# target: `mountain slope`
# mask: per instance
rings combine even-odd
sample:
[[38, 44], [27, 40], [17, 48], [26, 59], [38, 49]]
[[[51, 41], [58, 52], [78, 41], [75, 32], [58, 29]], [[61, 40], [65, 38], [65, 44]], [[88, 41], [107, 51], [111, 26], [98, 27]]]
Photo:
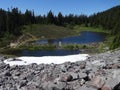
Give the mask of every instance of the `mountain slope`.
[[119, 42], [120, 44], [120, 5], [115, 7], [114, 7], [105, 11], [92, 15], [89, 17], [89, 21], [91, 26], [93, 27], [97, 27], [102, 26], [105, 30], [109, 30], [114, 37], [113, 41], [111, 45], [111, 49], [113, 49], [119, 47], [120, 47]]

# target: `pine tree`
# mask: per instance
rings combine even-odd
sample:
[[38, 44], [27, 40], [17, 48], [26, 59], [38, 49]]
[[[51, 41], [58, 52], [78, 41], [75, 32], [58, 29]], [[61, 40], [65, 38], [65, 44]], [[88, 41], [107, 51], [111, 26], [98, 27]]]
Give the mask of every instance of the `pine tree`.
[[61, 12], [59, 12], [57, 18], [58, 16], [58, 25], [63, 25], [64, 24], [64, 20], [63, 16]]
[[54, 24], [55, 22], [54, 16], [51, 10], [50, 10], [47, 15], [47, 23], [50, 24]]

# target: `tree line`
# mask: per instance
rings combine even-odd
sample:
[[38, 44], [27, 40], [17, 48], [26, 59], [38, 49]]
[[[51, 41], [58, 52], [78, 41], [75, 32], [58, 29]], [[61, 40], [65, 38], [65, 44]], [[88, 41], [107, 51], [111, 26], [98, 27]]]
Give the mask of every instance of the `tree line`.
[[89, 22], [92, 27], [101, 27], [106, 30], [109, 30], [110, 31], [112, 36], [114, 36], [114, 38], [111, 45], [111, 49], [113, 49], [119, 47], [120, 47], [120, 5], [118, 6], [116, 6], [112, 8], [102, 12], [95, 14], [94, 14], [90, 16], [89, 16], [88, 20], [89, 18]]
[[13, 9], [9, 9], [6, 11], [2, 9], [0, 9], [0, 37], [4, 36], [6, 33], [7, 31], [7, 34], [12, 34], [16, 36], [18, 36], [20, 34], [21, 26], [25, 25], [34, 24], [53, 24], [57, 25], [64, 26], [68, 24], [72, 24], [72, 25], [76, 24], [80, 24], [78, 25], [85, 23], [87, 20], [87, 16], [85, 15], [78, 15], [70, 14], [65, 16], [64, 17], [60, 11], [58, 14], [59, 15], [54, 15], [52, 11], [50, 10], [47, 14], [47, 15], [40, 16], [42, 15], [36, 16], [34, 15], [34, 11], [26, 10], [25, 13], [21, 13], [20, 9], [19, 11], [18, 8], [11, 8]]
[[34, 13], [28, 10], [26, 10], [26, 12], [24, 14], [19, 11], [18, 8], [14, 8], [10, 10], [9, 8], [8, 11], [6, 11], [2, 9], [0, 9], [0, 37], [3, 37], [7, 32], [7, 34], [11, 34], [17, 36], [20, 34], [21, 26], [24, 25], [34, 23], [35, 19], [34, 21]]
[[28, 10], [25, 11], [25, 13], [23, 13], [17, 8], [8, 9], [7, 11], [2, 9], [0, 9], [0, 40], [3, 41], [5, 40], [2, 38], [6, 38], [12, 40], [23, 33], [20, 31], [22, 30], [23, 26], [22, 28], [23, 25], [38, 24], [53, 24], [66, 27], [67, 26], [71, 26], [84, 24], [86, 26], [97, 27], [101, 27], [106, 30], [108, 30], [112, 33], [110, 34], [116, 37], [114, 38], [113, 43], [110, 48], [116, 48], [120, 46], [120, 6], [116, 6], [108, 10], [94, 14], [90, 16], [87, 16], [83, 14], [81, 15], [73, 15], [75, 14], [64, 15], [60, 12], [59, 11], [58, 15], [54, 15], [54, 14], [51, 10], [46, 14], [48, 15], [41, 15], [35, 16], [34, 11]]

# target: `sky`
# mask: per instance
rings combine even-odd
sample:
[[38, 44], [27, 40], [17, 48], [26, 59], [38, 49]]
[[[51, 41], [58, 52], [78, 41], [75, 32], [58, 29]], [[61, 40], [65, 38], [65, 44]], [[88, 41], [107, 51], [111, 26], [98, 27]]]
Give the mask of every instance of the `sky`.
[[42, 15], [47, 14], [51, 9], [52, 11], [56, 16], [59, 13], [57, 12], [62, 12], [63, 15], [67, 15], [71, 13], [73, 14], [80, 15], [80, 14], [91, 15], [91, 14], [99, 12], [104, 11], [115, 6], [120, 5], [120, 0], [0, 0], [0, 8], [7, 10], [9, 8], [17, 7], [23, 12], [25, 12], [26, 9], [33, 10], [34, 10], [36, 16], [37, 15]]

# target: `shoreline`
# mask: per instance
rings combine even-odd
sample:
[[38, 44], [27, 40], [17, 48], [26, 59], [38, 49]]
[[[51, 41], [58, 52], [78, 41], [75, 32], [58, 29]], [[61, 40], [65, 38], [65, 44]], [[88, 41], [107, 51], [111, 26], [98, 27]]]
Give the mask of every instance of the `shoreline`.
[[79, 54], [83, 54], [86, 53], [92, 55], [90, 54], [101, 53], [108, 51], [109, 49], [110, 48], [105, 45], [105, 42], [97, 42], [99, 43], [95, 43], [81, 44], [66, 44], [68, 45], [64, 44], [60, 47], [54, 46], [56, 45], [52, 46], [48, 46], [47, 44], [48, 49], [44, 49], [45, 46], [41, 45], [33, 46], [35, 47], [29, 47], [29, 48], [22, 46], [24, 47], [14, 48], [10, 48], [6, 49], [3, 51], [2, 51], [0, 55], [5, 56], [11, 57], [10, 56], [14, 57], [18, 57], [19, 56], [20, 58], [21, 55], [20, 54], [23, 50], [32, 51], [40, 51], [38, 50], [42, 51], [46, 50], [44, 51], [59, 50], [66, 50], [71, 51], [72, 49], [72, 51], [76, 50], [77, 52], [77, 50], [81, 53]]

